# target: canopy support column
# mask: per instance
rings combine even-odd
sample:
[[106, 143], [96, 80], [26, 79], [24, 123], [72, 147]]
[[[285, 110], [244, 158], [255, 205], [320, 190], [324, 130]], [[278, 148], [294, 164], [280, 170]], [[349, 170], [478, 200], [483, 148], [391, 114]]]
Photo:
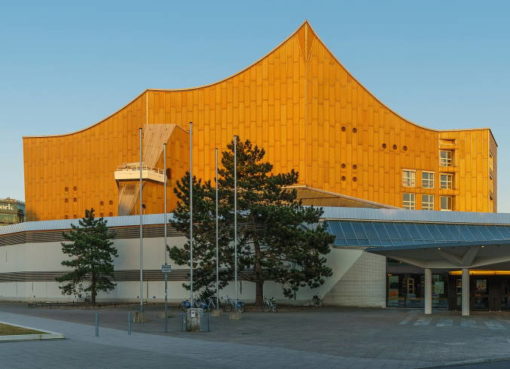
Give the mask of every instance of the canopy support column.
[[424, 271], [425, 287], [424, 291], [425, 295], [424, 314], [428, 315], [432, 314], [432, 272], [430, 268], [425, 268]]
[[470, 314], [470, 280], [469, 269], [463, 267], [462, 272], [462, 316], [469, 316]]

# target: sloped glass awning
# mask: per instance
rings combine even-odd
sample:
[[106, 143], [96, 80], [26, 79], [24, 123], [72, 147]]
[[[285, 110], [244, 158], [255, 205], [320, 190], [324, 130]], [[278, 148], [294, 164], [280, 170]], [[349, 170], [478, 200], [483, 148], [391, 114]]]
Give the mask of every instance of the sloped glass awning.
[[335, 236], [334, 246], [341, 247], [357, 246], [379, 248], [386, 248], [390, 247], [394, 249], [405, 248], [413, 248], [417, 246], [428, 247], [436, 247], [440, 244], [452, 246], [469, 243], [482, 245], [488, 242], [506, 241], [510, 244], [510, 225], [483, 225], [461, 224], [393, 222], [369, 221], [326, 220], [327, 230]]
[[366, 251], [395, 259], [413, 265], [424, 268], [450, 269], [459, 268], [477, 268], [510, 262], [510, 225], [489, 225], [429, 223], [363, 221], [338, 220], [327, 220], [326, 225], [327, 229], [335, 236], [334, 247], [363, 247]]

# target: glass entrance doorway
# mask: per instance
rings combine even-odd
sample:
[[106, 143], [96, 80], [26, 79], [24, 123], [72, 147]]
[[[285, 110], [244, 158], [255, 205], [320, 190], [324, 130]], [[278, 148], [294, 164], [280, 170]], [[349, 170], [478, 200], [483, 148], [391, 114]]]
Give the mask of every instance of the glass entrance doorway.
[[[470, 306], [471, 310], [494, 311], [510, 310], [510, 275], [470, 275]], [[461, 303], [462, 299], [461, 288], [461, 276], [455, 275], [450, 275], [450, 284], [455, 286], [455, 289], [450, 289], [448, 296], [450, 310], [461, 310]]]
[[[387, 307], [424, 308], [424, 274], [405, 273], [407, 274], [389, 274], [387, 281]], [[432, 274], [432, 306], [435, 308], [444, 308], [448, 307], [447, 291], [447, 275], [443, 274]]]

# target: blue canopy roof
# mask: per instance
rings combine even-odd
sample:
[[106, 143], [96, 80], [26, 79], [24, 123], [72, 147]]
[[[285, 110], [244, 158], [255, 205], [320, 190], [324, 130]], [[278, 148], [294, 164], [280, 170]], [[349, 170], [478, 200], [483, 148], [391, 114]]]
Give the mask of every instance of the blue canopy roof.
[[349, 246], [380, 247], [391, 247], [398, 246], [403, 247], [440, 244], [445, 245], [452, 245], [484, 243], [491, 241], [510, 241], [510, 225], [488, 225], [436, 223], [367, 221], [341, 220], [325, 220], [327, 230], [335, 236], [334, 246], [342, 247]]

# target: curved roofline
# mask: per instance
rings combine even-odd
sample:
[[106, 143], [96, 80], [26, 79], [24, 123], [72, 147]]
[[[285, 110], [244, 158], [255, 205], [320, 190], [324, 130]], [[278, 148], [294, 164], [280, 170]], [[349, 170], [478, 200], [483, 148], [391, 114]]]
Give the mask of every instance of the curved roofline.
[[419, 128], [425, 129], [431, 131], [438, 132], [442, 131], [423, 126], [413, 122], [405, 118], [385, 104], [378, 98], [367, 88], [355, 77], [351, 74], [349, 70], [343, 65], [335, 55], [327, 46], [318, 35], [311, 26], [308, 22], [305, 22], [310, 28], [313, 33], [317, 39], [322, 45], [334, 60], [348, 75], [351, 78], [366, 92], [380, 104], [394, 114], [399, 118], [403, 120], [407, 123], [411, 124]]
[[199, 89], [211, 87], [229, 80], [241, 74], [250, 69], [274, 53], [284, 44], [297, 34], [302, 28], [308, 26], [315, 37], [326, 50], [333, 59], [347, 74], [351, 78], [367, 93], [386, 109], [405, 122], [415, 126], [419, 128], [435, 132], [459, 131], [478, 130], [483, 130], [487, 129], [492, 132], [489, 128], [484, 128], [443, 130], [439, 130], [426, 127], [413, 122], [405, 118], [385, 104], [378, 98], [356, 78], [348, 70], [320, 38], [306, 19], [297, 29], [270, 51], [263, 56], [239, 71], [223, 79], [207, 84], [194, 87], [177, 89], [146, 89], [123, 107], [109, 115], [103, 119], [83, 129], [64, 134], [52, 135], [30, 136], [23, 136], [24, 139], [58, 137], [64, 137], [80, 133], [95, 127], [123, 110], [133, 103], [138, 99], [150, 91], [169, 92], [176, 92], [191, 91]]
[[54, 135], [49, 135], [27, 136], [23, 136], [22, 139], [35, 139], [39, 138], [62, 137], [69, 136], [80, 133], [93, 128], [97, 126], [125, 109], [137, 100], [147, 93], [150, 89], [146, 89], [121, 108], [104, 118], [97, 122], [89, 126], [79, 130], [67, 133]]

